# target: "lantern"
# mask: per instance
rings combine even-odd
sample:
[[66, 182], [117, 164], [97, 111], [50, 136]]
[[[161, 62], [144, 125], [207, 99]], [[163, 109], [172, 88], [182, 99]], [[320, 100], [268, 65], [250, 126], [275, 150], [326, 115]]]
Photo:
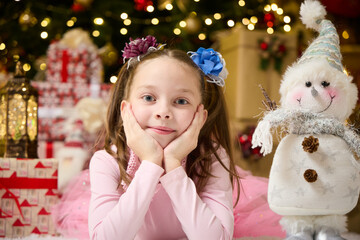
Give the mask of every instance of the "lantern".
[[19, 61], [16, 66], [14, 77], [8, 81], [4, 87], [0, 89], [0, 157], [31, 158], [37, 158], [37, 150], [38, 114], [38, 93], [36, 89], [30, 85], [30, 81], [25, 76], [21, 63]]

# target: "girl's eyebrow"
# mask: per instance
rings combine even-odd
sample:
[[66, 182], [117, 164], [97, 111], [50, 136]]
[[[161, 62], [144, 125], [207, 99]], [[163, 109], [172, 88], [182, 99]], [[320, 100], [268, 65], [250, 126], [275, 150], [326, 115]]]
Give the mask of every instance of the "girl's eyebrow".
[[[180, 88], [178, 89], [174, 88], [174, 92], [187, 93], [188, 93], [194, 96], [196, 95], [193, 91], [187, 88]], [[145, 90], [153, 90], [157, 89], [157, 87], [153, 85], [142, 85], [137, 88], [138, 91]]]
[[137, 88], [138, 89], [144, 89], [142, 88], [147, 89], [155, 89], [156, 87], [152, 85], [142, 85]]
[[178, 91], [182, 93], [188, 93], [194, 96], [195, 96], [195, 94], [192, 90], [184, 88], [180, 88], [182, 89], [175, 89]]

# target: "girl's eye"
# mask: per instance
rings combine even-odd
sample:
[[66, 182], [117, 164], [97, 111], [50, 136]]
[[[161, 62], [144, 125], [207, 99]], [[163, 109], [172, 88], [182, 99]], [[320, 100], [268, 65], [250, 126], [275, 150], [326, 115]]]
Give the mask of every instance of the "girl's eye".
[[306, 87], [311, 87], [312, 85], [312, 83], [308, 81], [308, 82], [305, 83]]
[[182, 105], [188, 104], [188, 101], [184, 99], [178, 99], [177, 98], [176, 103]]
[[322, 81], [321, 84], [324, 88], [328, 87], [330, 84], [330, 83], [326, 81]]
[[155, 101], [154, 97], [153, 97], [150, 95], [146, 95], [142, 97], [143, 99], [144, 100], [148, 102], [150, 102]]

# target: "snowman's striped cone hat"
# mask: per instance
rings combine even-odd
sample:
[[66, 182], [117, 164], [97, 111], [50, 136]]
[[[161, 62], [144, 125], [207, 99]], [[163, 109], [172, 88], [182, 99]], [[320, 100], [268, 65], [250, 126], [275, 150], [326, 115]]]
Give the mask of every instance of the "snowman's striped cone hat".
[[342, 58], [340, 51], [340, 45], [339, 37], [335, 28], [331, 21], [325, 19], [326, 11], [324, 6], [320, 2], [311, 0], [307, 0], [301, 4], [300, 13], [302, 22], [309, 28], [313, 29], [319, 32], [319, 36], [310, 44], [301, 57], [301, 58], [296, 62], [300, 64], [314, 59], [325, 59], [331, 66], [340, 71], [343, 72], [344, 68], [341, 62]]

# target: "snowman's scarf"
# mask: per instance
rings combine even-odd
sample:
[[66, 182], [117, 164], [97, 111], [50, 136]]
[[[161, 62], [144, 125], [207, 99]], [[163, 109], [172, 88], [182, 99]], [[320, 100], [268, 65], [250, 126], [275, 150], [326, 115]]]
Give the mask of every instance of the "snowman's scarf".
[[[360, 137], [352, 128], [345, 125], [345, 124], [334, 118], [330, 118], [321, 114], [296, 110], [288, 110], [279, 108], [275, 110], [267, 112], [262, 120], [267, 121], [270, 123], [272, 129], [279, 127], [281, 128], [281, 133], [289, 133], [301, 135], [308, 134], [328, 134], [340, 137], [347, 143], [351, 151], [353, 151], [360, 158]], [[354, 164], [359, 165], [355, 159], [354, 160]]]

